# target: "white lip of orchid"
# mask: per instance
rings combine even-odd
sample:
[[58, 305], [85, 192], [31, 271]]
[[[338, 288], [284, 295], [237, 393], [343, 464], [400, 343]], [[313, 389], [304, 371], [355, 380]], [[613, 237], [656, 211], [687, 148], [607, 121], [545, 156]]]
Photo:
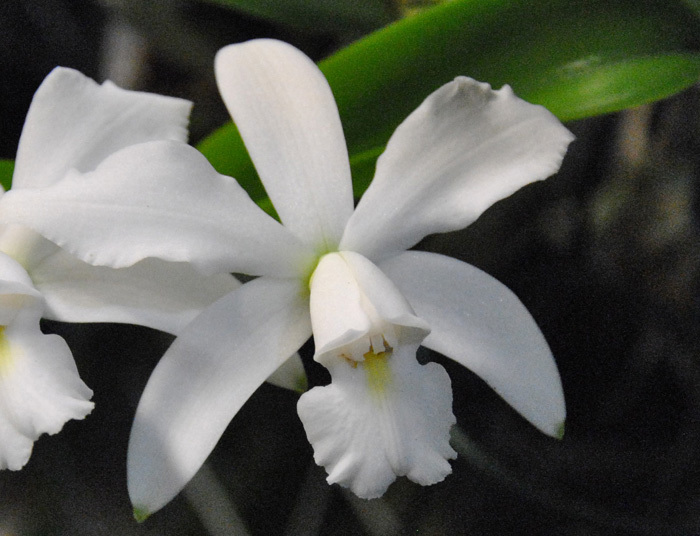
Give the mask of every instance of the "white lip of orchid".
[[428, 325], [418, 317], [405, 297], [383, 271], [363, 255], [353, 251], [338, 251], [321, 256], [310, 280], [310, 310], [313, 335], [317, 350], [314, 359], [329, 370], [332, 382], [328, 385], [315, 387], [301, 396], [297, 409], [314, 452], [315, 461], [326, 469], [329, 483], [337, 483], [363, 498], [380, 497], [398, 475], [426, 485], [441, 481], [451, 470], [447, 460], [456, 457], [449, 445], [449, 430], [455, 421], [451, 408], [451, 388], [447, 373], [437, 364], [419, 365], [414, 357], [417, 347], [430, 332]]
[[[381, 346], [381, 351], [379, 345], [370, 338], [370, 345], [369, 350], [362, 355], [361, 360], [357, 360], [343, 352], [339, 353], [339, 357], [346, 361], [347, 365], [353, 368], [360, 367], [365, 373], [369, 391], [374, 398], [380, 400], [386, 396], [387, 392], [392, 386], [392, 378], [390, 362], [393, 354], [393, 347], [389, 345], [384, 337], [382, 337]], [[362, 345], [364, 338], [356, 341]]]
[[92, 393], [79, 378], [71, 353], [65, 341], [56, 335], [43, 335], [39, 327], [39, 320], [45, 303], [41, 294], [33, 287], [29, 276], [20, 264], [5, 253], [0, 253], [0, 272], [3, 276], [0, 297], [0, 422], [3, 428], [3, 441], [0, 445], [0, 469], [19, 470], [26, 464], [31, 454], [33, 444], [43, 433], [54, 434], [59, 432], [67, 420], [84, 418], [94, 408], [90, 400]]

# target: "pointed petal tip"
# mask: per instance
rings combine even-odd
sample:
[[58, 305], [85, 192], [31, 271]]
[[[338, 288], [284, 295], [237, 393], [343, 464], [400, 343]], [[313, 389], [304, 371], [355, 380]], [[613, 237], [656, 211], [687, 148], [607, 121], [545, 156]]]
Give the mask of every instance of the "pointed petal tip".
[[304, 394], [307, 390], [308, 392], [309, 384], [306, 375], [304, 375], [298, 379], [297, 383], [294, 390], [300, 394]]
[[556, 439], [561, 440], [564, 438], [565, 432], [565, 421], [561, 421], [558, 427], [554, 436]]
[[142, 523], [151, 516], [151, 512], [146, 509], [147, 508], [135, 506], [133, 510], [133, 517], [138, 523]]
[[559, 440], [563, 440], [565, 434], [566, 422], [566, 418], [562, 416], [550, 417], [549, 419], [543, 420], [543, 416], [541, 414], [539, 419], [533, 419], [524, 415], [523, 415], [527, 420], [541, 432], [553, 439]]

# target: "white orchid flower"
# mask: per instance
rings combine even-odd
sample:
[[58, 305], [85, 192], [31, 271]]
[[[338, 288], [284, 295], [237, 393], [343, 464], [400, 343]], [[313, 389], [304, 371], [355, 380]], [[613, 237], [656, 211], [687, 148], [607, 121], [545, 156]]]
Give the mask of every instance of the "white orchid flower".
[[[465, 228], [494, 202], [557, 171], [572, 135], [546, 110], [516, 98], [508, 86], [493, 92], [488, 85], [461, 77], [437, 90], [398, 127], [377, 164], [376, 176], [354, 210], [349, 162], [337, 109], [327, 82], [312, 61], [290, 45], [271, 40], [258, 40], [223, 48], [216, 57], [216, 74], [222, 96], [238, 127], [282, 224], [260, 211], [234, 180], [216, 173], [197, 151], [173, 143], [157, 142], [126, 149], [106, 160], [93, 173], [79, 173], [41, 192], [16, 192], [10, 205], [12, 216], [19, 218], [33, 205], [40, 206], [43, 218], [31, 220], [33, 227], [89, 262], [123, 268], [150, 257], [192, 263], [205, 273], [238, 272], [260, 276], [211, 305], [180, 334], [153, 372], [139, 405], [129, 442], [128, 489], [139, 518], [158, 510], [176, 495], [200, 467], [235, 414], [261, 383], [313, 334], [317, 360], [331, 372], [332, 384], [302, 394], [297, 408], [318, 463], [328, 469], [328, 480], [350, 488], [360, 497], [378, 497], [399, 474], [425, 485], [441, 481], [450, 471], [449, 430], [453, 423], [450, 381], [441, 365], [418, 365], [414, 354], [420, 344], [446, 355], [478, 374], [530, 422], [549, 435], [559, 435], [566, 414], [556, 364], [539, 329], [521, 302], [505, 286], [472, 266], [442, 255], [407, 250], [428, 234]], [[156, 167], [151, 162], [171, 161], [171, 165]]]
[[[93, 266], [75, 258], [33, 230], [4, 217], [0, 233], [0, 394], [0, 468], [20, 469], [29, 459], [33, 443], [42, 433], [57, 433], [68, 420], [84, 418], [92, 410], [91, 391], [80, 379], [70, 351], [60, 336], [41, 334], [39, 322], [40, 317], [71, 322], [122, 322], [140, 324], [176, 334], [208, 305], [239, 286], [235, 278], [225, 274], [205, 278], [186, 263], [177, 264], [151, 259], [122, 270]], [[35, 94], [27, 116], [20, 140], [13, 179], [13, 191], [37, 190], [59, 182], [72, 172], [93, 170], [109, 155], [127, 146], [154, 140], [186, 141], [190, 103], [184, 100], [123, 90], [108, 82], [100, 86], [74, 69], [56, 68], [48, 75]], [[37, 214], [38, 207], [33, 207], [28, 215], [30, 219]], [[0, 213], [4, 213], [3, 196], [0, 200]]]
[[90, 400], [92, 392], [80, 379], [71, 352], [63, 339], [56, 335], [45, 335], [40, 330], [39, 323], [44, 307], [43, 297], [34, 287], [28, 275], [21, 265], [4, 253], [0, 253], [0, 469], [20, 470], [30, 458], [34, 441], [43, 433], [55, 434], [61, 430], [66, 421], [73, 419], [81, 419], [91, 412], [93, 404]]
[[[186, 141], [191, 102], [181, 99], [121, 89], [108, 81], [101, 85], [75, 70], [57, 67], [47, 76], [36, 92], [27, 115], [18, 148], [11, 192], [34, 191], [60, 182], [71, 174], [91, 172], [110, 156], [124, 148], [155, 140]], [[209, 304], [240, 285], [233, 277], [225, 274], [206, 279], [186, 263], [176, 264], [151, 258], [125, 270], [95, 267], [75, 258], [36, 232], [7, 216], [0, 197], [0, 213], [3, 217], [0, 229], [0, 250], [14, 258], [28, 271], [34, 285], [46, 299], [45, 318], [69, 322], [118, 322], [142, 325], [177, 334]], [[41, 216], [36, 206], [26, 216], [30, 219]]]

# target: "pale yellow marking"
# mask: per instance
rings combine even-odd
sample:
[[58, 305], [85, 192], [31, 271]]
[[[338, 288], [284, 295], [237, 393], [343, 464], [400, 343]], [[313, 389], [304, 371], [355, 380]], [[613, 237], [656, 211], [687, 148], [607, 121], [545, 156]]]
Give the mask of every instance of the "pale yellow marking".
[[13, 363], [10, 344], [6, 336], [5, 331], [6, 326], [0, 326], [0, 374], [7, 372], [12, 367]]
[[385, 350], [382, 352], [375, 353], [373, 349], [364, 354], [364, 360], [362, 364], [366, 370], [370, 391], [374, 396], [382, 396], [390, 386], [392, 381], [390, 367], [388, 362], [391, 357], [393, 349], [385, 343]]

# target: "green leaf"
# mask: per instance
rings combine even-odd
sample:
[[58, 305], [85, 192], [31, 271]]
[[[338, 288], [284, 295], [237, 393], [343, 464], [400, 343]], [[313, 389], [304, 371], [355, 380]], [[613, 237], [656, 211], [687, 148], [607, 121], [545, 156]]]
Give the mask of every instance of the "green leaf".
[[214, 3], [250, 14], [282, 25], [313, 32], [366, 32], [379, 28], [392, 21], [398, 14], [393, 12], [391, 3], [384, 0], [284, 0], [207, 0]]
[[523, 95], [530, 101], [544, 105], [563, 120], [571, 120], [616, 111], [671, 96], [697, 82], [700, 75], [700, 54], [670, 54], [634, 58], [626, 60], [606, 62], [593, 60], [565, 66], [552, 73], [548, 80], [527, 90]]
[[14, 170], [14, 161], [12, 160], [0, 159], [0, 183], [5, 190], [9, 190], [11, 186], [12, 178]]
[[[700, 76], [699, 56], [688, 51], [687, 44], [696, 42], [700, 31], [700, 22], [681, 0], [541, 0], [454, 0], [393, 24], [358, 41], [319, 63], [336, 97], [350, 153], [356, 194], [363, 192], [371, 177], [375, 156], [380, 154], [393, 130], [431, 92], [460, 74], [491, 83], [495, 88], [509, 83], [519, 96], [548, 107], [565, 121], [623, 109], [669, 96], [694, 83]], [[207, 138], [199, 147], [220, 172], [236, 177], [256, 201], [265, 195], [234, 126], [228, 125]]]

